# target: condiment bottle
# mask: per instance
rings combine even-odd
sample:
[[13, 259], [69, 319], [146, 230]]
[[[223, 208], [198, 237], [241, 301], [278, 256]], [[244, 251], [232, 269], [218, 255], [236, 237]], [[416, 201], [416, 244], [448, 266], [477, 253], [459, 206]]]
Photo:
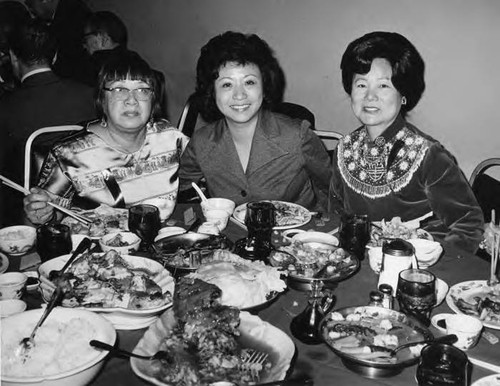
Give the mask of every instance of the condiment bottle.
[[380, 291], [376, 290], [374, 290], [370, 292], [369, 297], [370, 295], [370, 300], [368, 304], [368, 306], [381, 307], [383, 307], [383, 295]]
[[392, 309], [393, 307], [393, 299], [392, 294], [393, 290], [391, 285], [384, 283], [380, 285], [378, 289], [383, 295], [382, 303], [385, 308]]

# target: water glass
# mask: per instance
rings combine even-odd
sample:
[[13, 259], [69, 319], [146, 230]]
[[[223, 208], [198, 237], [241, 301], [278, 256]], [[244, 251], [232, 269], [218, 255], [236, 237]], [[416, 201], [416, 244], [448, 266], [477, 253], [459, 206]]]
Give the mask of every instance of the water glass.
[[44, 262], [53, 258], [70, 253], [72, 249], [72, 243], [70, 227], [63, 224], [46, 224], [41, 226], [37, 230], [37, 250], [42, 262]]
[[158, 207], [148, 204], [139, 204], [131, 207], [129, 210], [128, 224], [129, 230], [137, 234], [143, 241], [146, 245], [151, 245], [156, 237], [161, 226], [160, 213]]
[[468, 369], [469, 365], [467, 355], [462, 351], [452, 345], [441, 343], [434, 343], [426, 346], [422, 349], [420, 361], [417, 368], [416, 377], [419, 386], [468, 386]]
[[353, 253], [361, 260], [363, 259], [366, 246], [370, 239], [370, 222], [367, 215], [350, 214], [344, 213], [341, 217], [341, 222], [339, 230], [339, 236], [340, 246], [346, 250]]
[[428, 327], [430, 323], [429, 317], [432, 309], [436, 303], [436, 297], [435, 286], [436, 278], [431, 272], [420, 269], [407, 269], [400, 272], [397, 288], [397, 298], [399, 303], [400, 311], [415, 318]]

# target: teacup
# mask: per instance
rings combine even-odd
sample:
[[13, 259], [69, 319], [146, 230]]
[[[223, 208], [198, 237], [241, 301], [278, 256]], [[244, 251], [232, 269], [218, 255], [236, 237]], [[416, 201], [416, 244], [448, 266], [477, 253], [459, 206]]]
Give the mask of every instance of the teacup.
[[204, 215], [207, 221], [208, 222], [215, 223], [217, 226], [220, 232], [224, 230], [226, 228], [228, 220], [230, 216], [227, 211], [219, 209], [212, 209], [205, 211]]
[[[464, 351], [465, 351], [475, 346], [480, 338], [483, 327], [482, 322], [478, 319], [469, 315], [455, 314], [445, 314], [447, 313], [435, 315], [432, 319], [432, 324], [439, 330], [444, 333], [457, 335], [458, 339], [454, 346]], [[447, 327], [442, 327], [443, 323]]]
[[11, 272], [7, 273], [0, 274], [0, 300], [11, 299], [20, 299], [23, 294], [25, 289], [26, 283], [28, 277], [24, 273], [18, 272]]

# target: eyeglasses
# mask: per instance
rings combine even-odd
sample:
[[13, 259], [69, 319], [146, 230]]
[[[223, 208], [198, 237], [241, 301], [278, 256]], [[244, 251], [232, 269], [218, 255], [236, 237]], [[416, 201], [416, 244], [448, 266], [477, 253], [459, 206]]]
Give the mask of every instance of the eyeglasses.
[[102, 88], [106, 91], [110, 92], [112, 98], [119, 101], [123, 101], [128, 99], [131, 93], [136, 100], [141, 101], [147, 101], [151, 100], [154, 91], [150, 88], [139, 88], [131, 90], [127, 88], [121, 87], [115, 87], [113, 88]]

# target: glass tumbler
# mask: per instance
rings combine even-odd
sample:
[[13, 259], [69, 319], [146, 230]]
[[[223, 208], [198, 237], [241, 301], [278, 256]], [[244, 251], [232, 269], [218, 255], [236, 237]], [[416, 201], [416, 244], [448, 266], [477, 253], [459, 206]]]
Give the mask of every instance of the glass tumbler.
[[156, 237], [161, 226], [160, 214], [158, 207], [148, 204], [139, 204], [131, 207], [129, 210], [128, 224], [129, 230], [137, 234], [143, 241], [147, 245], [151, 245]]
[[71, 231], [69, 226], [62, 224], [46, 224], [37, 228], [37, 251], [40, 256], [42, 263], [53, 258], [70, 253], [72, 249]]
[[435, 283], [436, 279], [434, 275], [430, 272], [422, 269], [407, 269], [400, 272], [397, 287], [397, 297], [400, 307], [400, 311], [415, 318], [428, 327], [430, 323], [429, 317], [432, 309], [436, 303]]
[[469, 365], [467, 355], [462, 351], [452, 345], [441, 343], [433, 343], [424, 347], [421, 352], [421, 356], [416, 373], [416, 378], [419, 386], [468, 386], [468, 369]]
[[341, 222], [339, 230], [339, 236], [340, 246], [350, 252], [353, 253], [361, 260], [363, 259], [366, 246], [370, 239], [370, 222], [367, 215], [350, 214], [344, 213], [341, 217]]

